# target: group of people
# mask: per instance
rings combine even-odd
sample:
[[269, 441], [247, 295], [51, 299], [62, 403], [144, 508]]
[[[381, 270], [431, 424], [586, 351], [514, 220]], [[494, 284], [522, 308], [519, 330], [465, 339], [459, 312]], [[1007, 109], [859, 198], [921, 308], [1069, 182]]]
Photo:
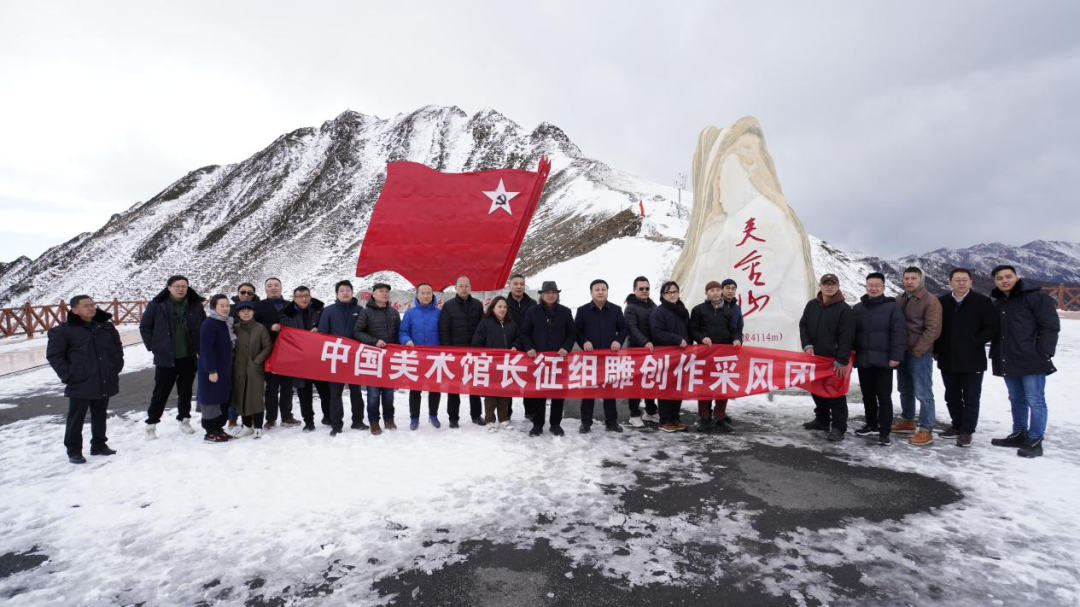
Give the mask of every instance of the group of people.
[[[402, 317], [390, 303], [390, 285], [376, 283], [366, 304], [361, 306], [348, 279], [334, 285], [334, 302], [327, 306], [302, 285], [286, 301], [280, 279], [267, 278], [261, 300], [253, 283], [241, 283], [234, 298], [219, 293], [206, 301], [178, 274], [147, 305], [139, 326], [144, 345], [153, 355], [156, 375], [145, 424], [147, 439], [154, 439], [171, 391], [177, 390], [177, 422], [182, 433], [195, 434], [190, 423], [194, 385], [206, 443], [220, 443], [261, 433], [279, 424], [315, 431], [314, 394], [319, 394], [322, 422], [334, 437], [344, 431], [344, 391], [349, 390], [351, 427], [377, 435], [396, 428], [393, 389], [292, 378], [264, 371], [281, 327], [351, 338], [372, 346], [472, 346], [565, 356], [576, 347], [586, 351], [635, 347], [742, 344], [744, 323], [734, 280], [708, 282], [704, 300], [688, 311], [674, 280], [661, 284], [659, 303], [652, 301], [650, 280], [637, 276], [623, 308], [608, 300], [609, 284], [600, 278], [590, 284], [591, 301], [573, 311], [561, 303], [557, 283], [543, 282], [537, 302], [526, 293], [524, 275], [512, 275], [507, 296], [495, 296], [486, 308], [471, 293], [471, 282], [464, 276], [455, 281], [455, 295], [439, 306], [430, 284], [417, 285], [413, 304]], [[951, 292], [936, 299], [924, 288], [922, 271], [912, 266], [903, 273], [904, 293], [898, 298], [886, 296], [884, 274], [868, 274], [862, 298], [853, 308], [846, 303], [836, 275], [822, 275], [818, 295], [807, 304], [799, 324], [802, 346], [808, 354], [835, 358], [834, 373], [846, 377], [853, 352], [867, 419], [855, 433], [889, 446], [891, 433], [910, 434], [913, 446], [932, 444], [935, 419], [931, 366], [938, 361], [952, 424], [939, 435], [969, 447], [977, 424], [987, 342], [994, 373], [1005, 377], [1013, 414], [1013, 433], [991, 443], [1016, 448], [1023, 457], [1039, 457], [1046, 425], [1045, 378], [1050, 374], [1059, 325], [1054, 303], [1037, 288], [1024, 285], [1011, 265], [995, 267], [993, 299], [971, 291], [971, 271], [957, 268], [950, 275]], [[107, 314], [87, 294], [72, 297], [67, 321], [49, 331], [47, 359], [63, 383], [70, 402], [64, 443], [71, 463], [82, 463], [82, 428], [87, 411], [91, 414], [91, 455], [113, 455], [105, 437], [107, 400], [118, 393], [124, 354], [119, 335]], [[680, 417], [681, 399], [629, 399], [630, 426], [639, 428], [652, 421], [664, 432], [687, 431]], [[803, 427], [825, 431], [828, 441], [843, 440], [847, 432], [847, 399], [814, 396], [815, 418]], [[469, 394], [470, 420], [492, 432], [511, 427], [511, 398]], [[531, 423], [530, 435], [562, 435], [563, 399], [524, 398], [524, 415]], [[699, 400], [696, 429], [706, 432], [733, 432], [727, 399]], [[596, 399], [582, 399], [579, 433], [591, 433]], [[409, 391], [410, 430], [419, 428], [423, 393]], [[459, 428], [461, 394], [446, 394], [449, 428]], [[606, 430], [620, 433], [615, 399], [603, 399]], [[427, 418], [438, 429], [441, 393], [427, 393]], [[894, 369], [900, 393], [901, 417], [893, 422], [892, 394]], [[293, 392], [299, 399], [301, 421], [293, 417]]]

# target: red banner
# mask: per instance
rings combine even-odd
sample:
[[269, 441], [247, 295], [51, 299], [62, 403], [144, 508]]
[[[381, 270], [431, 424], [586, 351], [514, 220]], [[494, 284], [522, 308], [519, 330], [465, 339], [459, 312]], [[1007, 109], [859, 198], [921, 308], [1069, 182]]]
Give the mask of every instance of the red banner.
[[833, 358], [755, 347], [716, 346], [662, 347], [651, 353], [640, 347], [618, 351], [576, 351], [563, 358], [546, 352], [532, 359], [521, 351], [458, 347], [406, 347], [393, 344], [381, 349], [344, 338], [282, 327], [265, 370], [284, 376], [398, 389], [493, 396], [575, 398], [652, 398], [679, 399], [734, 398], [797, 386], [825, 398], [846, 395], [850, 379], [835, 376]]

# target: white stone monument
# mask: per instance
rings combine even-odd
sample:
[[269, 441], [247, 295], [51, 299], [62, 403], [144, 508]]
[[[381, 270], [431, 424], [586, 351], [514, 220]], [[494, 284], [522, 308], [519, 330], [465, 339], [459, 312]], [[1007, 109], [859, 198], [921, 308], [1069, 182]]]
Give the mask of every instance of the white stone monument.
[[758, 120], [748, 115], [727, 128], [707, 127], [701, 133], [693, 160], [694, 203], [683, 249], [673, 271], [673, 279], [680, 284], [682, 298], [688, 309], [705, 300], [704, 285], [711, 280], [734, 279], [738, 284], [738, 292], [745, 324], [744, 335], [746, 345], [793, 350], [800, 350], [798, 322], [805, 304], [816, 292], [809, 242], [802, 224], [785, 199]]

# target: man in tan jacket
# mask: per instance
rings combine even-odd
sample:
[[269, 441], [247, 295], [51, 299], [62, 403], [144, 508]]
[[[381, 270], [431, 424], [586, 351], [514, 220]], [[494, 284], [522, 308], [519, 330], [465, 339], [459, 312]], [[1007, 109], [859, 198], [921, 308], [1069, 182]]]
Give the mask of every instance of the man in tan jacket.
[[[904, 358], [899, 366], [897, 379], [901, 405], [901, 416], [892, 427], [892, 432], [900, 434], [915, 433], [909, 441], [911, 445], [924, 446], [933, 443], [933, 427], [936, 419], [932, 377], [933, 373], [933, 344], [940, 335], [942, 324], [942, 308], [939, 300], [928, 292], [924, 285], [924, 277], [920, 268], [910, 267], [904, 271], [903, 278], [905, 293], [899, 300], [907, 325], [907, 347]], [[916, 423], [915, 404], [916, 398], [920, 404], [919, 416]]]

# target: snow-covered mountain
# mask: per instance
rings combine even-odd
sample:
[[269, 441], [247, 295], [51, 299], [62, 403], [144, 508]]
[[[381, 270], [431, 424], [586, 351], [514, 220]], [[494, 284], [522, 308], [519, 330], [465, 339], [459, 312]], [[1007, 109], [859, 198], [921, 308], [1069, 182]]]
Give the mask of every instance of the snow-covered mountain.
[[[605, 277], [616, 300], [629, 291], [634, 276], [646, 275], [655, 282], [669, 276], [687, 232], [692, 195], [685, 192], [680, 205], [677, 190], [629, 175], [585, 155], [558, 127], [545, 122], [529, 131], [491, 108], [469, 115], [457, 107], [429, 106], [387, 119], [347, 111], [318, 127], [301, 128], [279, 137], [267, 147], [237, 165], [211, 165], [192, 171], [153, 197], [115, 215], [96, 232], [83, 233], [31, 260], [25, 257], [0, 265], [0, 306], [54, 302], [84, 291], [98, 298], [144, 299], [160, 291], [168, 274], [185, 273], [199, 292], [233, 291], [238, 283], [279, 276], [287, 286], [306, 284], [326, 298], [334, 281], [353, 276], [359, 248], [384, 180], [386, 162], [410, 160], [452, 173], [497, 168], [535, 169], [542, 154], [552, 159], [552, 172], [514, 266], [536, 287], [543, 280], [557, 280], [568, 304], [587, 302], [589, 281]], [[928, 287], [941, 293], [950, 268], [959, 264], [976, 270], [976, 289], [989, 291], [988, 269], [1000, 262], [1014, 262], [1026, 278], [1045, 283], [1080, 283], [1080, 243], [1036, 241], [1020, 247], [992, 244], [890, 260], [848, 253], [810, 236], [815, 275], [836, 273], [849, 300], [858, 297], [866, 273], [879, 269], [888, 275], [890, 293], [899, 293], [899, 272], [908, 265], [921, 265], [928, 273]], [[380, 279], [402, 289], [407, 283], [395, 273], [381, 273], [355, 281], [362, 287]]]

